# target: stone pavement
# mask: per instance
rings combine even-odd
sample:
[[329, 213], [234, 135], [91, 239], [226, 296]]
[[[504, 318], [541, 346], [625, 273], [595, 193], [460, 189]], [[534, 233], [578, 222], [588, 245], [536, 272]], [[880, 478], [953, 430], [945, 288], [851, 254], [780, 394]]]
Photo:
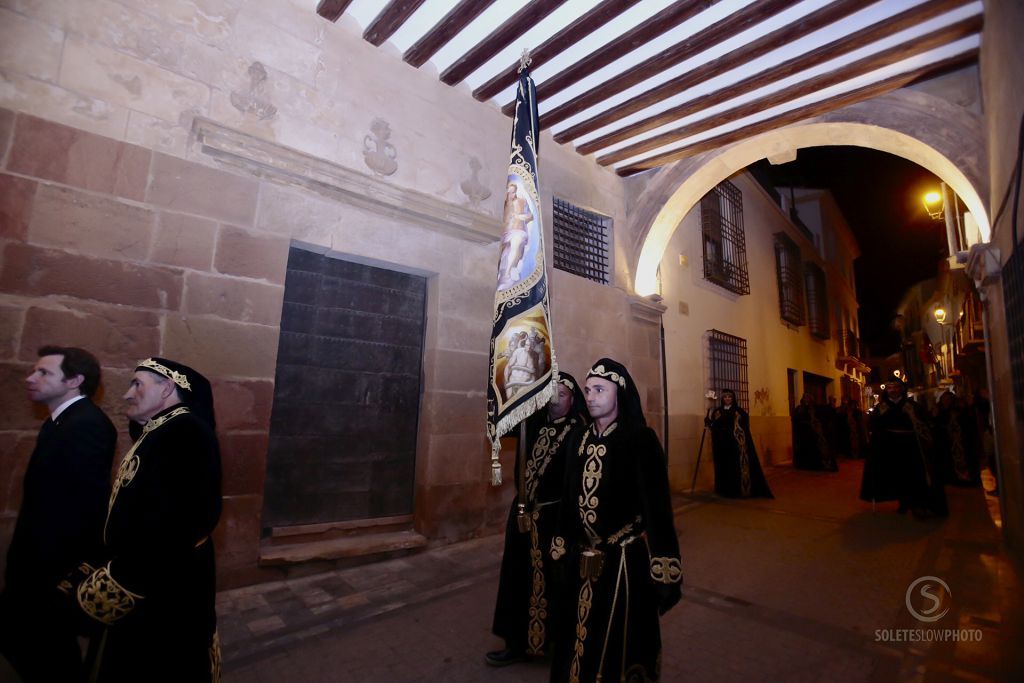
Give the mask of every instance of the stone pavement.
[[[663, 619], [663, 681], [794, 681], [863, 682], [1024, 680], [1020, 643], [1024, 641], [1018, 574], [1002, 546], [995, 501], [979, 490], [949, 489], [950, 519], [922, 521], [895, 513], [895, 504], [880, 504], [875, 512], [857, 499], [862, 463], [846, 460], [839, 474], [797, 472], [787, 468], [768, 468], [776, 500], [726, 501], [704, 493], [675, 499], [685, 577], [684, 600]], [[502, 544], [501, 537], [488, 537], [432, 550], [398, 560], [290, 581], [223, 592], [218, 603], [224, 648], [226, 682], [331, 681], [432, 682], [547, 681], [546, 661], [494, 669], [483, 664], [483, 653], [501, 645], [489, 632]], [[923, 575], [940, 577], [950, 586], [949, 612], [934, 624], [919, 623], [906, 609], [907, 586]], [[935, 639], [936, 629], [968, 634], [978, 642], [907, 642], [906, 638]]]
[[[676, 498], [676, 521], [684, 560], [684, 600], [663, 619], [663, 682], [752, 681], [884, 683], [918, 681], [1024, 681], [1024, 613], [1018, 573], [1002, 545], [995, 501], [979, 490], [948, 489], [952, 516], [946, 520], [921, 521], [896, 514], [894, 503], [872, 507], [857, 500], [862, 463], [845, 460], [839, 474], [797, 472], [787, 468], [767, 468], [775, 500], [731, 501], [700, 493]], [[220, 593], [218, 604], [226, 683], [332, 682], [429, 683], [541, 683], [547, 680], [547, 663], [541, 660], [496, 670], [483, 664], [483, 653], [502, 644], [489, 633], [503, 539], [493, 536], [430, 550], [402, 559]], [[904, 602], [910, 582], [925, 576], [940, 577], [950, 586], [949, 612], [933, 625], [916, 621]], [[906, 637], [934, 638], [935, 628], [980, 636], [979, 642], [907, 642]]]

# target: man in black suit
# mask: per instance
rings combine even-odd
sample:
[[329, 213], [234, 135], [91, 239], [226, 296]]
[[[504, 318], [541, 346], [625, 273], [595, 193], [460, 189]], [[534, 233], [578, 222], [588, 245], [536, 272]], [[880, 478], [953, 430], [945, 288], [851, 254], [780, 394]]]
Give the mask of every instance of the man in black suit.
[[93, 558], [102, 553], [102, 537], [110, 491], [110, 479], [117, 434], [109, 418], [90, 400], [100, 383], [100, 369], [96, 358], [80, 348], [47, 346], [38, 349], [38, 359], [26, 382], [29, 399], [46, 406], [50, 415], [42, 425], [24, 477], [22, 504], [8, 553], [4, 589], [0, 597], [0, 650], [26, 683], [79, 680], [81, 673], [81, 654], [73, 621], [60, 607], [57, 585], [83, 558]]

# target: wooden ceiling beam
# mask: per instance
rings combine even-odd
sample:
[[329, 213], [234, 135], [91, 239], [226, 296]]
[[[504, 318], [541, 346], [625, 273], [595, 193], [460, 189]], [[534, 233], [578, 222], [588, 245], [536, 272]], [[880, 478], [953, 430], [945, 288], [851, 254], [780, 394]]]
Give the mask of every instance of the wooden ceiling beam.
[[600, 85], [542, 114], [540, 118], [540, 127], [545, 129], [636, 85], [690, 58], [735, 36], [785, 10], [799, 3], [802, 0], [758, 0], [700, 31], [683, 39], [671, 47], [609, 79]]
[[737, 50], [732, 51], [697, 67], [690, 71], [558, 133], [554, 139], [561, 143], [580, 137], [655, 104], [768, 53], [787, 43], [797, 40], [846, 16], [863, 8], [862, 0], [838, 0], [832, 3], [754, 41]]
[[348, 7], [352, 0], [320, 0], [317, 6], [316, 11], [318, 15], [332, 22], [336, 22]]
[[454, 85], [460, 82], [466, 77], [563, 4], [567, 0], [532, 0], [468, 52], [447, 68], [440, 76], [440, 80], [449, 85]]
[[635, 143], [598, 158], [598, 163], [602, 165], [611, 164], [744, 118], [870, 73], [903, 60], [953, 42], [962, 38], [979, 33], [983, 23], [981, 15], [977, 15], [909, 42], [900, 44], [852, 63], [834, 71], [818, 76], [731, 109]]
[[[838, 57], [968, 3], [974, 0], [931, 0], [838, 40], [784, 62], [722, 89], [694, 99], [630, 124], [623, 128], [577, 146], [576, 152], [588, 154], [755, 90], [814, 66]], [[770, 34], [741, 50], [730, 53], [697, 68], [677, 80], [664, 84], [555, 135], [554, 140], [559, 143], [565, 143], [650, 106], [725, 71], [751, 61], [782, 44], [791, 42], [841, 18], [834, 16], [832, 9], [844, 5], [843, 10], [848, 13], [851, 5], [863, 5], [856, 0], [850, 3], [836, 2], [803, 19], [801, 32], [791, 31], [795, 24]]]
[[394, 34], [422, 4], [426, 0], [392, 0], [376, 17], [364, 31], [363, 39], [378, 47]]
[[[606, 45], [596, 50], [583, 59], [537, 85], [537, 96], [539, 102], [583, 79], [624, 55], [677, 26], [716, 3], [712, 0], [680, 0], [639, 24], [629, 31]], [[510, 116], [513, 112], [515, 103], [511, 102], [502, 107], [503, 113]]]
[[444, 16], [436, 25], [405, 52], [403, 56], [404, 61], [417, 68], [426, 62], [441, 48], [475, 19], [495, 1], [493, 0], [464, 0]]
[[615, 170], [617, 174], [624, 177], [731, 144], [744, 139], [834, 111], [843, 107], [876, 97], [898, 89], [928, 74], [962, 66], [977, 60], [979, 50], [975, 49], [955, 56], [850, 92], [838, 97], [796, 109], [737, 130], [632, 163]]
[[[553, 35], [531, 52], [532, 63], [531, 68], [535, 69], [621, 14], [641, 0], [605, 0]], [[479, 101], [486, 101], [518, 81], [518, 61], [473, 91], [473, 97]]]

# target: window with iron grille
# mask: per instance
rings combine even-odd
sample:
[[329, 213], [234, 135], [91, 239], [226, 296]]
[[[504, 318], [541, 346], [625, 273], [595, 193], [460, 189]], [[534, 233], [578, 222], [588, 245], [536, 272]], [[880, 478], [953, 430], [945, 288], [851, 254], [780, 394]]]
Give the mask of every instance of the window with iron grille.
[[709, 388], [715, 391], [720, 398], [723, 389], [732, 389], [735, 393], [737, 403], [742, 408], [749, 409], [747, 367], [747, 343], [745, 339], [713, 329], [706, 332], [709, 368]]
[[1013, 397], [1017, 418], [1024, 419], [1024, 250], [1018, 244], [1004, 266], [1001, 272], [1006, 315]]
[[742, 195], [739, 188], [725, 180], [701, 199], [700, 208], [703, 248], [704, 278], [742, 296], [750, 293], [745, 246], [745, 239], [742, 212]]
[[824, 271], [816, 264], [808, 262], [804, 266], [809, 329], [812, 336], [822, 339], [830, 339], [830, 330], [826, 284]]
[[607, 284], [609, 271], [608, 238], [612, 223], [612, 218], [576, 206], [555, 196], [553, 203], [553, 221], [554, 267], [603, 284]]
[[804, 289], [802, 265], [799, 246], [785, 233], [775, 233], [775, 249], [780, 310], [780, 315], [783, 320], [798, 326], [805, 324], [804, 303]]

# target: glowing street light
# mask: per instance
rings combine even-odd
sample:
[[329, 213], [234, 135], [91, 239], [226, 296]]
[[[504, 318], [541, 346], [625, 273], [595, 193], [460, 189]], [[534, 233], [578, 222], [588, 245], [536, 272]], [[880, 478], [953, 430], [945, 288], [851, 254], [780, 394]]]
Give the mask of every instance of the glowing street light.
[[923, 196], [923, 203], [926, 210], [931, 219], [936, 220], [943, 220], [944, 216], [943, 203], [943, 198], [941, 193], [937, 191], [930, 191]]
[[947, 312], [943, 307], [939, 306], [934, 309], [934, 315], [936, 322], [943, 326], [946, 322], [947, 316]]

